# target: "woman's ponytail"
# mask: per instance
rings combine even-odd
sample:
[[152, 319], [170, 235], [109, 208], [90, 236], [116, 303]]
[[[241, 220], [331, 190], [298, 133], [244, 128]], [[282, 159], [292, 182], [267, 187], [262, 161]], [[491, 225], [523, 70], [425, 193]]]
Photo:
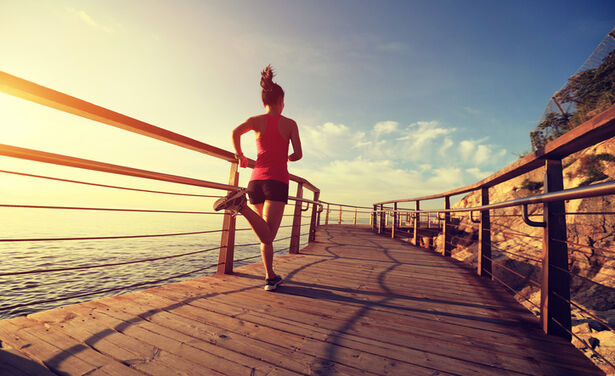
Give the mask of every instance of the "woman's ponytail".
[[269, 64], [261, 73], [260, 85], [262, 88], [262, 99], [264, 105], [274, 105], [280, 102], [280, 100], [284, 98], [284, 92], [282, 88], [277, 84], [273, 82], [274, 72], [272, 67]]

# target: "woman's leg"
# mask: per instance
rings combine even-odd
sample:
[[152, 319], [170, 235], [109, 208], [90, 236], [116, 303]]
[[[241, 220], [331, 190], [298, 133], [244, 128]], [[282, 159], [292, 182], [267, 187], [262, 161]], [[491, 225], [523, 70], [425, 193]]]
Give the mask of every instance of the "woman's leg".
[[282, 220], [284, 211], [285, 203], [280, 201], [273, 201], [267, 200], [262, 204], [254, 205], [255, 211], [246, 205], [242, 208], [240, 212], [246, 219], [261, 242], [261, 253], [266, 272], [266, 279], [276, 277], [273, 268], [273, 240], [274, 240]]
[[253, 211], [249, 206], [245, 205], [240, 211], [240, 212], [246, 219], [261, 242], [262, 243], [270, 243], [273, 241], [274, 237], [271, 232], [269, 224], [265, 220], [263, 215], [263, 211], [265, 203], [255, 204]]
[[283, 217], [285, 203], [280, 201], [271, 201], [267, 200], [264, 204], [263, 209], [263, 218], [269, 227], [271, 236], [271, 242], [267, 243], [261, 241], [261, 253], [263, 262], [266, 272], [266, 279], [274, 278], [276, 275], [273, 269], [273, 247], [272, 243], [275, 238]]

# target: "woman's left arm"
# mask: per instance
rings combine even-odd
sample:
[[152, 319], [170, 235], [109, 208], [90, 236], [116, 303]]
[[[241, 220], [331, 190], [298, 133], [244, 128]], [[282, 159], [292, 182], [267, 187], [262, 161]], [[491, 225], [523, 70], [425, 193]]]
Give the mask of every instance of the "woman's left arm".
[[302, 150], [297, 123], [293, 121], [292, 124], [290, 139], [293, 147], [293, 152], [288, 158], [289, 161], [296, 161], [302, 158]]

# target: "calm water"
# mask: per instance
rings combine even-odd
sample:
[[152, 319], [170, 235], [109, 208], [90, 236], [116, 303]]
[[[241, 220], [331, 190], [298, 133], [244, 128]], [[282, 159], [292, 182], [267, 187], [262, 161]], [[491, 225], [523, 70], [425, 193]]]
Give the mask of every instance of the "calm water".
[[[184, 277], [159, 283], [62, 301], [36, 304], [10, 309], [6, 307], [26, 303], [32, 303], [102, 290], [120, 288], [140, 283], [163, 279], [185, 273], [217, 263], [218, 249], [212, 251], [165, 260], [101, 268], [8, 276], [0, 276], [0, 319], [17, 316], [60, 306], [168, 283], [176, 282], [215, 273], [215, 266]], [[0, 214], [0, 239], [137, 235], [219, 230], [222, 226], [222, 216], [171, 214], [86, 212], [56, 210], [39, 210], [1, 209]], [[0, 242], [0, 274], [20, 271], [105, 264], [179, 254], [218, 247], [220, 242], [220, 233], [134, 239], [30, 242]], [[258, 238], [250, 231], [237, 231], [236, 238], [235, 260], [257, 255], [254, 259], [234, 263], [238, 266], [259, 261], [259, 246], [241, 246], [241, 244], [256, 243]], [[280, 254], [287, 253], [290, 240], [286, 239], [274, 243], [276, 251], [281, 250]], [[277, 240], [290, 235], [290, 227], [282, 227], [277, 236]], [[308, 226], [302, 226], [301, 246], [306, 245]], [[248, 228], [247, 223], [242, 218], [238, 218], [237, 228]], [[281, 226], [290, 226], [293, 217], [285, 216]], [[309, 223], [309, 219], [304, 218], [303, 223]]]

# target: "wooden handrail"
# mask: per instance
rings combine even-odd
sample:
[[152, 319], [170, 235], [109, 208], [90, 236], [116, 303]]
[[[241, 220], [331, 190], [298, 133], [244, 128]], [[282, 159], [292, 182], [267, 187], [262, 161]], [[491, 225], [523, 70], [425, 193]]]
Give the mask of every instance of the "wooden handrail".
[[[234, 153], [225, 150], [139, 120], [66, 94], [0, 71], [0, 91], [16, 97], [44, 105], [55, 109], [122, 129], [205, 154], [234, 163], [235, 159]], [[290, 180], [300, 183], [306, 188], [314, 192], [320, 190], [304, 178], [290, 174]], [[256, 165], [254, 160], [248, 158], [248, 167], [252, 168]]]
[[470, 192], [485, 187], [490, 187], [524, 174], [544, 165], [545, 160], [552, 159], [560, 159], [615, 136], [615, 104], [605, 111], [545, 145], [545, 147], [538, 150], [517, 161], [486, 178], [474, 184], [462, 187], [446, 192], [427, 196], [379, 202], [373, 205], [382, 205], [402, 202], [423, 201], [453, 196]]
[[[214, 182], [198, 179], [141, 169], [74, 157], [31, 149], [13, 146], [4, 144], [0, 144], [0, 155], [9, 157], [65, 166], [97, 171], [116, 174], [182, 184], [214, 189], [227, 190], [235, 190], [239, 187], [233, 185]], [[298, 201], [323, 206], [320, 202], [304, 198], [289, 196], [290, 200]]]

